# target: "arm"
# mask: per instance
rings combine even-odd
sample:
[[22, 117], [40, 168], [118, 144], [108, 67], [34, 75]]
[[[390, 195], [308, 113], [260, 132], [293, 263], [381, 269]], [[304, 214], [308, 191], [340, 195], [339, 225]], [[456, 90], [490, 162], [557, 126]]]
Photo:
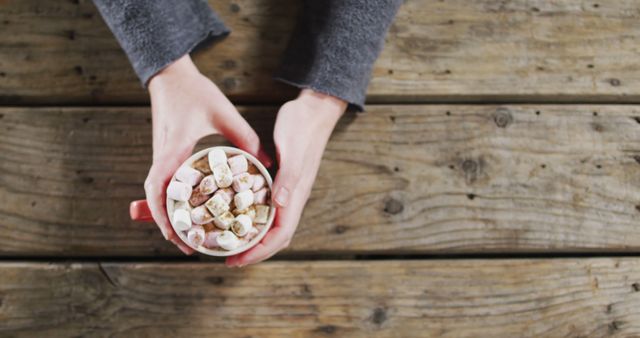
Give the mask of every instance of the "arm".
[[153, 139], [153, 161], [144, 185], [147, 200], [153, 217], [166, 239], [174, 243], [187, 255], [194, 251], [181, 242], [171, 226], [164, 204], [167, 185], [174, 172], [191, 154], [196, 143], [204, 136], [217, 133], [221, 134], [234, 144], [255, 156], [268, 166], [271, 162], [261, 149], [259, 137], [215, 84], [199, 72], [188, 54], [193, 48], [209, 37], [224, 36], [228, 31], [204, 1], [196, 0], [175, 1], [165, 0], [94, 0], [97, 6], [129, 58], [142, 83], [148, 86], [151, 99]]
[[244, 253], [228, 258], [227, 266], [241, 266], [265, 260], [289, 245], [297, 226], [317, 173], [324, 150], [333, 129], [349, 103], [354, 109], [362, 110], [371, 69], [382, 47], [386, 32], [400, 4], [401, 0], [338, 0], [320, 1], [306, 0], [301, 18], [284, 57], [277, 79], [301, 88], [299, 97], [283, 105], [278, 114], [274, 132], [279, 168], [273, 187], [273, 201], [278, 208], [274, 225], [259, 245]]

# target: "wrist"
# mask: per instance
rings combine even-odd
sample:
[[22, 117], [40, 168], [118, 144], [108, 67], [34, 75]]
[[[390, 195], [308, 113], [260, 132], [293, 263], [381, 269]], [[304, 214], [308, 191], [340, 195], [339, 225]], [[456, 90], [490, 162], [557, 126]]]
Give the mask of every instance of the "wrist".
[[174, 84], [181, 79], [186, 77], [200, 74], [197, 68], [187, 53], [157, 73], [149, 80], [148, 87], [151, 94], [160, 90], [168, 84]]
[[302, 89], [297, 99], [315, 110], [322, 110], [322, 116], [337, 120], [346, 110], [348, 103], [345, 101], [335, 96], [315, 91], [311, 89]]

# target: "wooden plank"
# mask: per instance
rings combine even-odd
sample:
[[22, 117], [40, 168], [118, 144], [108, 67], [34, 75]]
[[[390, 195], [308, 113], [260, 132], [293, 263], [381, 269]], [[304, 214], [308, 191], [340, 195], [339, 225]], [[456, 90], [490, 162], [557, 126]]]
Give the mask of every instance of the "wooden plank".
[[[476, 105], [372, 106], [367, 114], [347, 115], [341, 120], [328, 145], [311, 198], [289, 252], [302, 253], [386, 254], [519, 252], [640, 251], [640, 105]], [[144, 197], [142, 185], [150, 162], [150, 128], [147, 108], [2, 108], [0, 114], [0, 256], [139, 256], [180, 253], [165, 243], [153, 224], [132, 224], [128, 219], [128, 201]], [[268, 144], [276, 107], [256, 107], [240, 109]], [[215, 136], [201, 143], [207, 145], [223, 143]]]
[[96, 263], [72, 264], [0, 263], [0, 334], [13, 337], [68, 337], [72, 336], [131, 337], [221, 336], [226, 337], [458, 337], [634, 337], [640, 334], [640, 260], [636, 258], [602, 259], [495, 260], [272, 262], [245, 269], [228, 269], [218, 264], [164, 264]]
[[[369, 93], [371, 102], [442, 100], [577, 101], [639, 102], [640, 70], [636, 67], [637, 47], [640, 41], [639, 6], [635, 1], [600, 2], [577, 0], [550, 1], [534, 0], [499, 1], [431, 0], [410, 0], [405, 3], [389, 33], [386, 47], [375, 67]], [[136, 103], [148, 101], [120, 48], [89, 0], [70, 1], [5, 0], [0, 6], [0, 22], [3, 32], [0, 36], [0, 102], [16, 104], [47, 103]], [[226, 40], [196, 57], [200, 69], [236, 101], [272, 102], [281, 100], [293, 94], [289, 87], [275, 84], [271, 78], [290, 35], [299, 5], [295, 0], [227, 0], [210, 2], [234, 32]]]

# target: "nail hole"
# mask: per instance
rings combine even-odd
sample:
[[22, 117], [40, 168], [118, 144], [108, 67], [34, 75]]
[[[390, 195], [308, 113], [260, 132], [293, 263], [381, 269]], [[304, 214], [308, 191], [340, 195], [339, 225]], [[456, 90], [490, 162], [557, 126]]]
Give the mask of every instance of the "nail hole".
[[470, 200], [474, 200], [476, 196], [475, 194], [471, 193], [469, 194], [467, 194], [467, 198]]
[[615, 87], [619, 86], [621, 85], [621, 81], [620, 80], [616, 78], [613, 78], [609, 80], [610, 84]]
[[546, 167], [546, 164], [542, 164], [541, 167], [543, 169], [547, 168]]
[[391, 122], [395, 122], [395, 116], [389, 116], [389, 118]]
[[597, 165], [596, 166], [597, 169], [601, 169], [603, 167], [599, 164]]
[[399, 172], [400, 170], [400, 168], [396, 166], [395, 165], [394, 170], [395, 172]]
[[450, 111], [446, 111], [446, 115], [449, 116], [451, 115], [451, 112]]
[[640, 292], [640, 283], [636, 283], [638, 282], [632, 284], [632, 288], [634, 292]]
[[596, 111], [595, 110], [592, 114], [594, 115], [592, 116], [598, 116], [598, 112]]
[[535, 113], [536, 115], [540, 115], [540, 111], [536, 111]]
[[389, 68], [388, 73], [390, 75], [394, 74], [394, 72], [391, 68], [390, 70]]
[[455, 166], [453, 165], [449, 165], [449, 168], [452, 170], [456, 169], [455, 168]]
[[598, 3], [594, 3], [596, 4], [593, 4], [594, 9], [595, 8], [599, 8], [599, 4]]
[[587, 67], [588, 68], [592, 69], [593, 67], [594, 69], [594, 65], [592, 64], [588, 64]]

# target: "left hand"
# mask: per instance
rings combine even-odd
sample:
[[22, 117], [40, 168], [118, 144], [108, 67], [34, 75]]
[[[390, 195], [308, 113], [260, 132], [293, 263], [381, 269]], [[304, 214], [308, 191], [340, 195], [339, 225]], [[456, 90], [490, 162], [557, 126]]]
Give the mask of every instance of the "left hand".
[[279, 110], [274, 130], [274, 139], [279, 167], [273, 186], [272, 200], [277, 209], [274, 224], [260, 243], [246, 252], [227, 258], [226, 262], [227, 266], [236, 266], [240, 267], [250, 264], [254, 264], [267, 259], [288, 246], [294, 234], [304, 207], [308, 199], [328, 140], [337, 122], [346, 109], [347, 102], [332, 96], [304, 89], [297, 98], [284, 104]]

